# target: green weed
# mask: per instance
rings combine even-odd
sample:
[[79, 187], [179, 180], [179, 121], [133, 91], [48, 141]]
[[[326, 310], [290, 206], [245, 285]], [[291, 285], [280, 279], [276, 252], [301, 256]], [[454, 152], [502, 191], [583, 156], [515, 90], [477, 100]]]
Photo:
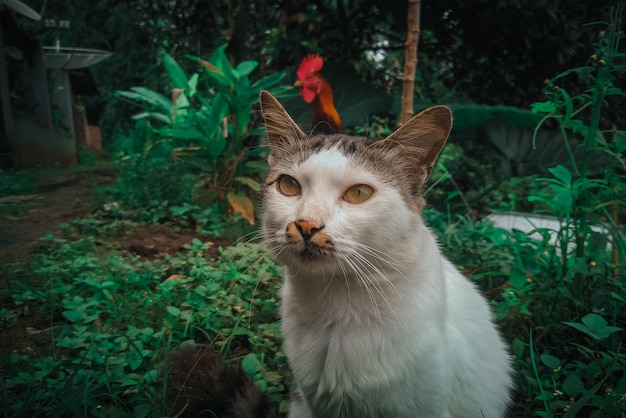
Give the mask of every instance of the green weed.
[[[96, 255], [97, 230], [84, 227], [91, 222], [82, 220], [77, 227], [91, 234], [74, 241], [51, 236], [44, 238], [29, 263], [29, 283], [10, 280], [2, 312], [2, 333], [10, 333], [27, 318], [40, 318], [32, 336], [2, 357], [2, 385], [7, 400], [2, 407], [4, 416], [166, 416], [172, 413], [164, 403], [163, 364], [169, 351], [188, 340], [210, 345], [230, 359], [243, 362], [244, 368], [264, 391], [276, 408], [285, 397], [286, 360], [282, 351], [276, 313], [276, 294], [279, 272], [274, 263], [261, 257], [265, 250], [261, 245], [253, 243], [235, 245], [225, 249], [217, 259], [206, 256], [210, 245], [197, 240], [186, 246], [183, 253], [149, 262], [126, 254], [113, 253], [103, 259]], [[16, 279], [21, 273], [17, 270], [13, 272]]]

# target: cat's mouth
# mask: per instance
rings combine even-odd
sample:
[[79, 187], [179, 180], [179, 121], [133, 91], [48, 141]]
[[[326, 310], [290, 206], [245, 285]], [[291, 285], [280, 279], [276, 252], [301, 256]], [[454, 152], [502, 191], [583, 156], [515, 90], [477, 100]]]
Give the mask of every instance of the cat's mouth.
[[330, 249], [321, 247], [316, 244], [309, 242], [305, 242], [302, 248], [298, 254], [302, 261], [309, 262], [316, 261], [329, 256], [335, 251]]
[[335, 250], [335, 245], [329, 234], [323, 231], [324, 225], [318, 226], [312, 223], [301, 220], [288, 224], [285, 232], [288, 242], [293, 245], [298, 256], [303, 262], [313, 262], [331, 256]]

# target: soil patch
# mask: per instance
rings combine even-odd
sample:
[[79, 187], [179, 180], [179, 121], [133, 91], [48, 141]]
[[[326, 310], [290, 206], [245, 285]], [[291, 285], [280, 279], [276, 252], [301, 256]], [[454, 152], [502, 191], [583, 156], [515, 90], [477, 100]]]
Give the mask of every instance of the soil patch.
[[[114, 182], [119, 173], [112, 169], [85, 169], [78, 171], [63, 171], [47, 172], [37, 179], [37, 192], [26, 195], [0, 196], [0, 263], [24, 259], [31, 253], [38, 239], [49, 234], [58, 234], [61, 230], [58, 224], [69, 223], [78, 218], [85, 217], [99, 209], [99, 203], [94, 197], [94, 188]], [[192, 230], [174, 229], [164, 225], [131, 225], [128, 230], [114, 236], [98, 239], [99, 247], [96, 252], [104, 257], [111, 251], [129, 252], [138, 256], [145, 260], [152, 260], [187, 251], [184, 247], [195, 239], [211, 244], [207, 252], [208, 257], [216, 258], [219, 254], [219, 248], [229, 246], [229, 240], [204, 235]], [[0, 323], [0, 356], [15, 352], [26, 354], [35, 354], [39, 347], [49, 343], [52, 338], [54, 320], [49, 318], [42, 323], [40, 316], [30, 312], [28, 306], [0, 305], [9, 310], [7, 319], [13, 322], [8, 329], [1, 329], [6, 324]], [[6, 291], [7, 283], [0, 270], [0, 290]]]
[[209, 237], [190, 230], [175, 230], [163, 225], [140, 225], [135, 228], [131, 234], [113, 239], [118, 245], [118, 246], [144, 259], [148, 259], [163, 258], [166, 254], [173, 255], [186, 251], [184, 244], [190, 244], [195, 238], [204, 243], [209, 242], [210, 246], [207, 253], [209, 257], [214, 258], [219, 255], [219, 246], [225, 247], [229, 245], [229, 241], [223, 238]]
[[38, 186], [38, 193], [27, 195], [5, 196], [0, 199], [0, 207], [4, 216], [0, 216], [0, 254], [10, 259], [23, 258], [32, 251], [34, 242], [41, 237], [58, 230], [58, 225], [86, 215], [95, 210], [97, 204], [92, 197], [94, 187], [114, 182], [118, 175], [117, 171], [112, 169], [84, 169], [79, 171], [42, 172], [41, 178], [36, 179]]

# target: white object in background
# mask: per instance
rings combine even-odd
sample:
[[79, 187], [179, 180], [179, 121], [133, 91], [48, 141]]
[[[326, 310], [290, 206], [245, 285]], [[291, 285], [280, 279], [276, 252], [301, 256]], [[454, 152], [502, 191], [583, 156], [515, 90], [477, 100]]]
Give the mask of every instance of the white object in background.
[[4, 3], [7, 7], [24, 16], [36, 21], [40, 21], [42, 16], [24, 3], [18, 0], [1, 0], [0, 3]]

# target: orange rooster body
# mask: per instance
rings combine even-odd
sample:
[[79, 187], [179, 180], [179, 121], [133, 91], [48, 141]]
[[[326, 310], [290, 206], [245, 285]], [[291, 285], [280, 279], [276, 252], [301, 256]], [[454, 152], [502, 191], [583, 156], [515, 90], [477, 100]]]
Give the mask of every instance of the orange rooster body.
[[318, 55], [309, 55], [303, 59], [298, 68], [296, 86], [300, 87], [300, 92], [304, 101], [312, 104], [312, 124], [314, 133], [345, 133], [339, 114], [334, 105], [332, 89], [329, 83], [323, 78], [319, 72], [323, 66], [323, 59]]

